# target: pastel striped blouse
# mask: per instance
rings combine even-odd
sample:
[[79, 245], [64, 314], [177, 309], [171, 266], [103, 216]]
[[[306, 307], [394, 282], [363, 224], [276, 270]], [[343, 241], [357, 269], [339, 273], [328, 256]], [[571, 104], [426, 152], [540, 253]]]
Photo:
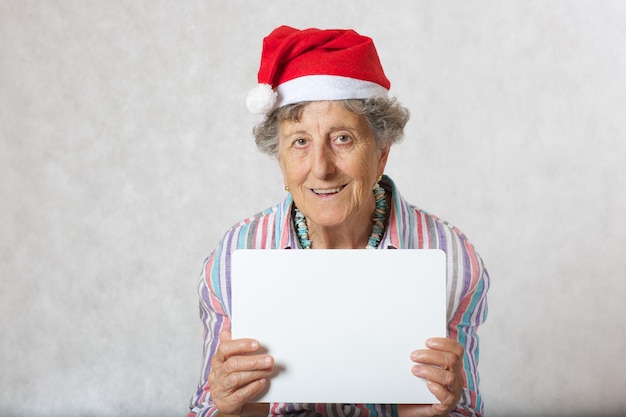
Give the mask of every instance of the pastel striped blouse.
[[[436, 217], [411, 205], [402, 198], [392, 180], [385, 175], [380, 184], [392, 193], [392, 205], [388, 225], [378, 249], [409, 248], [431, 248], [442, 249], [447, 255], [447, 300], [448, 336], [459, 341], [465, 348], [464, 368], [465, 372], [465, 386], [460, 400], [452, 414], [459, 416], [482, 416], [484, 408], [479, 389], [479, 375], [477, 369], [479, 354], [478, 327], [485, 321], [487, 314], [486, 296], [489, 286], [489, 276], [479, 255], [461, 231]], [[289, 248], [301, 249], [291, 218], [292, 199], [290, 193], [282, 203], [240, 222], [227, 232], [215, 250], [204, 263], [199, 286], [200, 306], [200, 315], [204, 328], [204, 351], [202, 373], [197, 390], [191, 399], [189, 417], [196, 416], [201, 417], [214, 416], [218, 411], [211, 399], [208, 378], [211, 368], [210, 358], [216, 353], [219, 331], [230, 328], [231, 307], [230, 278], [230, 255], [236, 249], [246, 248], [267, 249]], [[299, 404], [278, 403], [270, 405], [270, 416], [290, 415], [336, 417], [390, 417], [398, 415], [395, 405], [368, 404]]]

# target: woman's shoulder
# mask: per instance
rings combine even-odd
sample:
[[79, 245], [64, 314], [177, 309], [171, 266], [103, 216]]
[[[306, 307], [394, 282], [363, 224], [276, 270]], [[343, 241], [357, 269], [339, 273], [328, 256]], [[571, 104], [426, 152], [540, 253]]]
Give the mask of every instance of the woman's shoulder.
[[448, 231], [456, 236], [461, 240], [468, 241], [468, 239], [464, 232], [458, 227], [454, 224], [448, 220], [443, 218], [438, 215], [426, 210], [412, 204], [410, 206], [413, 211], [418, 218], [423, 219], [423, 223], [435, 225], [439, 229], [444, 229]]
[[398, 239], [408, 248], [420, 248], [441, 249], [454, 259], [461, 263], [474, 266], [474, 271], [481, 275], [484, 269], [484, 263], [475, 246], [461, 229], [449, 221], [399, 197], [395, 215], [396, 217]]
[[449, 221], [423, 208], [408, 201], [394, 188], [394, 207], [391, 222], [396, 224], [398, 237], [407, 247], [426, 248], [437, 248], [442, 245], [446, 247], [446, 241], [451, 240], [470, 243], [462, 230]]
[[459, 245], [459, 250], [472, 252], [472, 256], [479, 256], [474, 245], [463, 231], [453, 223], [430, 212], [412, 205], [411, 207], [419, 221], [423, 230], [423, 234], [427, 235], [431, 240], [439, 245]]
[[266, 224], [276, 219], [283, 219], [283, 212], [285, 209], [283, 208], [284, 202], [266, 208], [263, 210], [256, 212], [255, 214], [245, 218], [237, 222], [228, 229], [227, 233], [231, 231], [235, 231], [246, 228], [251, 228], [256, 227], [261, 224]]
[[281, 203], [271, 206], [237, 222], [228, 229], [224, 234], [220, 242], [220, 246], [228, 245], [237, 248], [267, 248], [275, 245], [275, 237], [283, 234], [283, 230], [287, 224], [286, 220], [290, 209], [290, 200], [286, 199]]

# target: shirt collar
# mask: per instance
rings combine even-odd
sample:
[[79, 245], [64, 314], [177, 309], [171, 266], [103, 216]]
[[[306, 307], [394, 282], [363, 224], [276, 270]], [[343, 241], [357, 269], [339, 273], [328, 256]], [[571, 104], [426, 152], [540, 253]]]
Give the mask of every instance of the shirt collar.
[[279, 210], [282, 221], [280, 229], [278, 231], [279, 244], [276, 246], [283, 249], [301, 249], [299, 241], [292, 218], [292, 211], [293, 201], [291, 193], [289, 192], [281, 204]]
[[389, 217], [387, 222], [387, 226], [384, 233], [379, 247], [387, 249], [396, 249], [409, 247], [404, 240], [404, 232], [400, 225], [401, 213], [410, 213], [408, 204], [399, 193], [395, 184], [391, 178], [385, 175], [384, 175], [380, 182], [387, 192], [391, 193], [391, 204]]

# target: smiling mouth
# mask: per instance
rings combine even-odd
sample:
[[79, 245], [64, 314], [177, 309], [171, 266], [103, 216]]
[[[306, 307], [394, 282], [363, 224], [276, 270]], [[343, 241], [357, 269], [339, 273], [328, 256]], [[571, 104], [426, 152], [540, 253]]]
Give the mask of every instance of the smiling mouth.
[[345, 186], [342, 186], [333, 188], [325, 189], [311, 189], [312, 192], [318, 195], [328, 195], [335, 194], [341, 191]]

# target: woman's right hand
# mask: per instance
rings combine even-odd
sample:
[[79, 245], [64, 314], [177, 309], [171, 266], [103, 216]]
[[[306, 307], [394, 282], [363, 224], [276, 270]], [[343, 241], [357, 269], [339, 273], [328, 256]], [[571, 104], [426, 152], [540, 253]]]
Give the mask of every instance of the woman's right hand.
[[253, 404], [245, 405], [264, 390], [267, 384], [267, 378], [271, 376], [273, 372], [274, 360], [272, 356], [260, 353], [260, 343], [253, 339], [232, 339], [230, 330], [223, 330], [219, 336], [219, 346], [211, 361], [211, 371], [208, 378], [211, 389], [211, 397], [220, 413], [221, 414], [237, 415], [256, 414], [253, 410], [257, 409]]

